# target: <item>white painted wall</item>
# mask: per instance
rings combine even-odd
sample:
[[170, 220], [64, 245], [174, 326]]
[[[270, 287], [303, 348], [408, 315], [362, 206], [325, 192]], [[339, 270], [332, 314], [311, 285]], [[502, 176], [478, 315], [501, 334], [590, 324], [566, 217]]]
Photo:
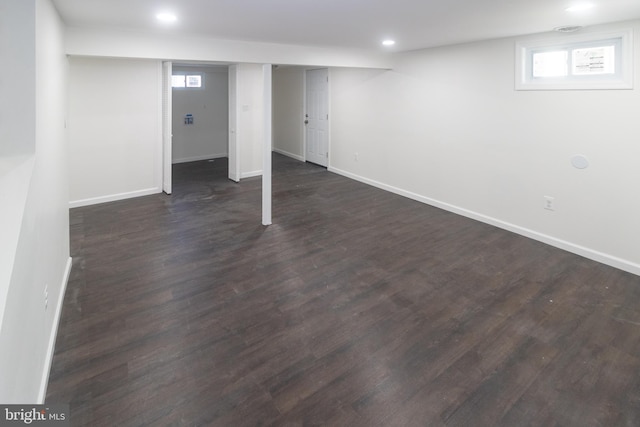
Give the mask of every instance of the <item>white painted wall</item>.
[[[44, 397], [63, 297], [70, 267], [69, 250], [68, 187], [65, 121], [67, 62], [64, 52], [63, 25], [49, 0], [4, 0], [0, 16], [0, 27], [6, 32], [5, 21], [19, 23], [20, 31], [10, 31], [8, 40], [33, 56], [35, 62], [28, 65], [20, 81], [21, 94], [10, 94], [8, 100], [27, 107], [24, 111], [32, 111], [21, 132], [17, 130], [12, 134], [29, 149], [28, 160], [12, 170], [12, 188], [23, 194], [14, 193], [2, 210], [19, 209], [21, 216], [12, 223], [1, 222], [5, 228], [18, 230], [17, 244], [11, 250], [12, 260], [10, 281], [6, 294], [6, 304], [0, 304], [0, 403], [41, 403]], [[6, 55], [6, 51], [0, 51], [0, 60], [5, 68], [23, 67], [22, 56]], [[24, 98], [30, 87], [34, 87], [33, 96]], [[45, 310], [45, 285], [47, 290], [48, 303]], [[6, 245], [4, 230], [0, 246]], [[2, 139], [10, 145], [16, 141]]]
[[35, 81], [35, 1], [12, 0], [0, 2], [0, 90], [0, 166], [0, 198], [2, 205], [0, 212], [0, 224], [4, 224], [0, 243], [0, 330], [15, 257], [29, 184], [33, 166], [35, 150], [35, 129], [33, 125], [35, 118], [35, 86], [29, 85], [22, 90], [20, 86], [13, 83], [22, 79], [31, 82]]
[[3, 60], [0, 69], [0, 132], [0, 158], [7, 162], [9, 157], [32, 154], [35, 148], [33, 122], [35, 115], [35, 106], [33, 102], [35, 95], [35, 88], [30, 85], [19, 84], [24, 81], [32, 81], [35, 77], [35, 58], [34, 51], [23, 46], [33, 46], [35, 42], [34, 19], [35, 1], [3, 0], [0, 4], [0, 56]]
[[151, 60], [143, 60], [72, 57], [70, 61], [69, 110], [70, 198], [72, 207], [161, 192], [161, 161], [162, 155], [161, 132], [161, 62]]
[[274, 70], [273, 77], [273, 150], [277, 152], [302, 161], [304, 160], [303, 144], [304, 140], [304, 85], [305, 67], [279, 67]]
[[68, 54], [76, 56], [92, 56], [161, 59], [169, 59], [175, 62], [193, 61], [202, 62], [215, 61], [227, 63], [264, 63], [297, 65], [389, 68], [391, 63], [391, 54], [386, 52], [282, 44], [216, 39], [208, 37], [179, 35], [173, 32], [166, 33], [130, 31], [113, 29], [68, 28], [66, 34], [66, 48]]
[[[636, 90], [568, 91], [546, 91], [522, 92], [514, 90], [514, 38], [425, 50], [400, 55], [393, 71], [331, 69], [332, 146], [330, 162], [332, 170], [468, 216], [512, 230], [640, 275], [640, 199], [636, 195], [636, 183], [640, 182], [640, 122], [637, 115], [640, 110], [640, 21], [629, 24], [609, 25], [607, 29], [633, 26], [635, 32]], [[587, 170], [572, 168], [570, 158], [577, 154], [587, 155], [592, 164]], [[555, 212], [543, 209], [544, 195], [555, 197], [557, 208]]]
[[[182, 67], [173, 65], [173, 74], [179, 74], [193, 72], [202, 74], [204, 87], [199, 89], [189, 88], [173, 88], [173, 163], [177, 163], [223, 157], [228, 156], [228, 67]], [[184, 116], [188, 113], [193, 114], [194, 121], [192, 125], [184, 125]]]
[[238, 107], [237, 126], [237, 137], [240, 153], [240, 176], [244, 178], [261, 175], [263, 156], [262, 150], [264, 125], [263, 120], [264, 109], [263, 104], [264, 95], [262, 91], [264, 87], [262, 65], [258, 64], [237, 64], [237, 103]]

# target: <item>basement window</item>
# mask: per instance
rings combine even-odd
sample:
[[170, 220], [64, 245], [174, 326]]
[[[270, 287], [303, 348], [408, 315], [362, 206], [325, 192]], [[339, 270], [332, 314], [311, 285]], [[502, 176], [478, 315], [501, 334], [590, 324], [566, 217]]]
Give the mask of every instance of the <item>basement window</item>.
[[195, 74], [177, 75], [173, 74], [172, 77], [172, 88], [202, 88], [202, 74]]
[[550, 90], [585, 89], [632, 89], [632, 65], [633, 61], [632, 38], [631, 30], [621, 32], [601, 34], [587, 34], [579, 36], [571, 36], [546, 42], [524, 42], [516, 44], [516, 90]]

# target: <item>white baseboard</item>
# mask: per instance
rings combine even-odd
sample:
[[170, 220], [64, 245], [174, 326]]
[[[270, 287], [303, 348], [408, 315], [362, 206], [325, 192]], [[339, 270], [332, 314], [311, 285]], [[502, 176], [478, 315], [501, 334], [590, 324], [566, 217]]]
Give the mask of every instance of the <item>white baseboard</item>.
[[305, 160], [305, 158], [303, 156], [294, 154], [274, 147], [272, 151], [297, 160], [304, 162]]
[[228, 154], [224, 153], [225, 154], [212, 154], [192, 157], [177, 159], [172, 159], [172, 164], [186, 163], [191, 162], [198, 161], [215, 159], [220, 158], [224, 158], [228, 157]]
[[259, 176], [262, 176], [262, 170], [258, 170], [260, 171], [253, 171], [249, 172], [241, 173], [240, 178], [242, 179]]
[[55, 348], [55, 344], [62, 310], [64, 298], [72, 266], [72, 258], [69, 256], [66, 266], [60, 288], [60, 292], [57, 304], [49, 339], [44, 368], [42, 375], [41, 383], [37, 403], [42, 405], [45, 401], [48, 382]]
[[129, 192], [97, 197], [78, 200], [69, 202], [69, 207], [72, 208], [85, 206], [121, 200], [148, 195], [161, 193], [162, 189], [157, 187]]
[[587, 258], [636, 275], [640, 275], [640, 264], [623, 259], [551, 236], [491, 217], [453, 205], [430, 198], [373, 180], [333, 167], [328, 167], [329, 171], [408, 198], [491, 225], [550, 245]]

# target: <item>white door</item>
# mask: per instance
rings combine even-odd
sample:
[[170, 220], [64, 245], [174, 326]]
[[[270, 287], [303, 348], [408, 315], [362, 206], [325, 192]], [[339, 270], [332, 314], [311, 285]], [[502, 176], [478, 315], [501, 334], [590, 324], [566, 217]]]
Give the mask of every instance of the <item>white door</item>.
[[171, 80], [172, 72], [172, 62], [163, 62], [162, 83], [162, 120], [163, 160], [162, 171], [163, 169], [163, 191], [168, 194], [172, 194], [172, 84]]
[[228, 151], [228, 175], [229, 179], [239, 183], [240, 179], [240, 171], [239, 156], [237, 140], [237, 72], [237, 66], [234, 65], [229, 67], [228, 76], [229, 92], [228, 90], [229, 102], [229, 110], [228, 114], [229, 118], [229, 132]]
[[313, 163], [327, 167], [328, 161], [328, 69], [306, 70], [306, 109], [305, 113], [306, 141], [306, 160]]

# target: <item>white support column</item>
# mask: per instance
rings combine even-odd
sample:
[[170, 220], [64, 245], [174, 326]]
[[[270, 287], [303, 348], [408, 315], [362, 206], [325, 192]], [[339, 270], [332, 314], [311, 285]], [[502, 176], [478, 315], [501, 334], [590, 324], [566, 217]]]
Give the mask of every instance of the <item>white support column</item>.
[[162, 185], [163, 191], [167, 194], [172, 194], [172, 103], [172, 62], [162, 62], [162, 69], [162, 148]]
[[262, 185], [262, 224], [266, 226], [272, 224], [272, 64], [263, 64], [264, 93], [263, 100], [263, 121], [264, 119], [263, 152]]

